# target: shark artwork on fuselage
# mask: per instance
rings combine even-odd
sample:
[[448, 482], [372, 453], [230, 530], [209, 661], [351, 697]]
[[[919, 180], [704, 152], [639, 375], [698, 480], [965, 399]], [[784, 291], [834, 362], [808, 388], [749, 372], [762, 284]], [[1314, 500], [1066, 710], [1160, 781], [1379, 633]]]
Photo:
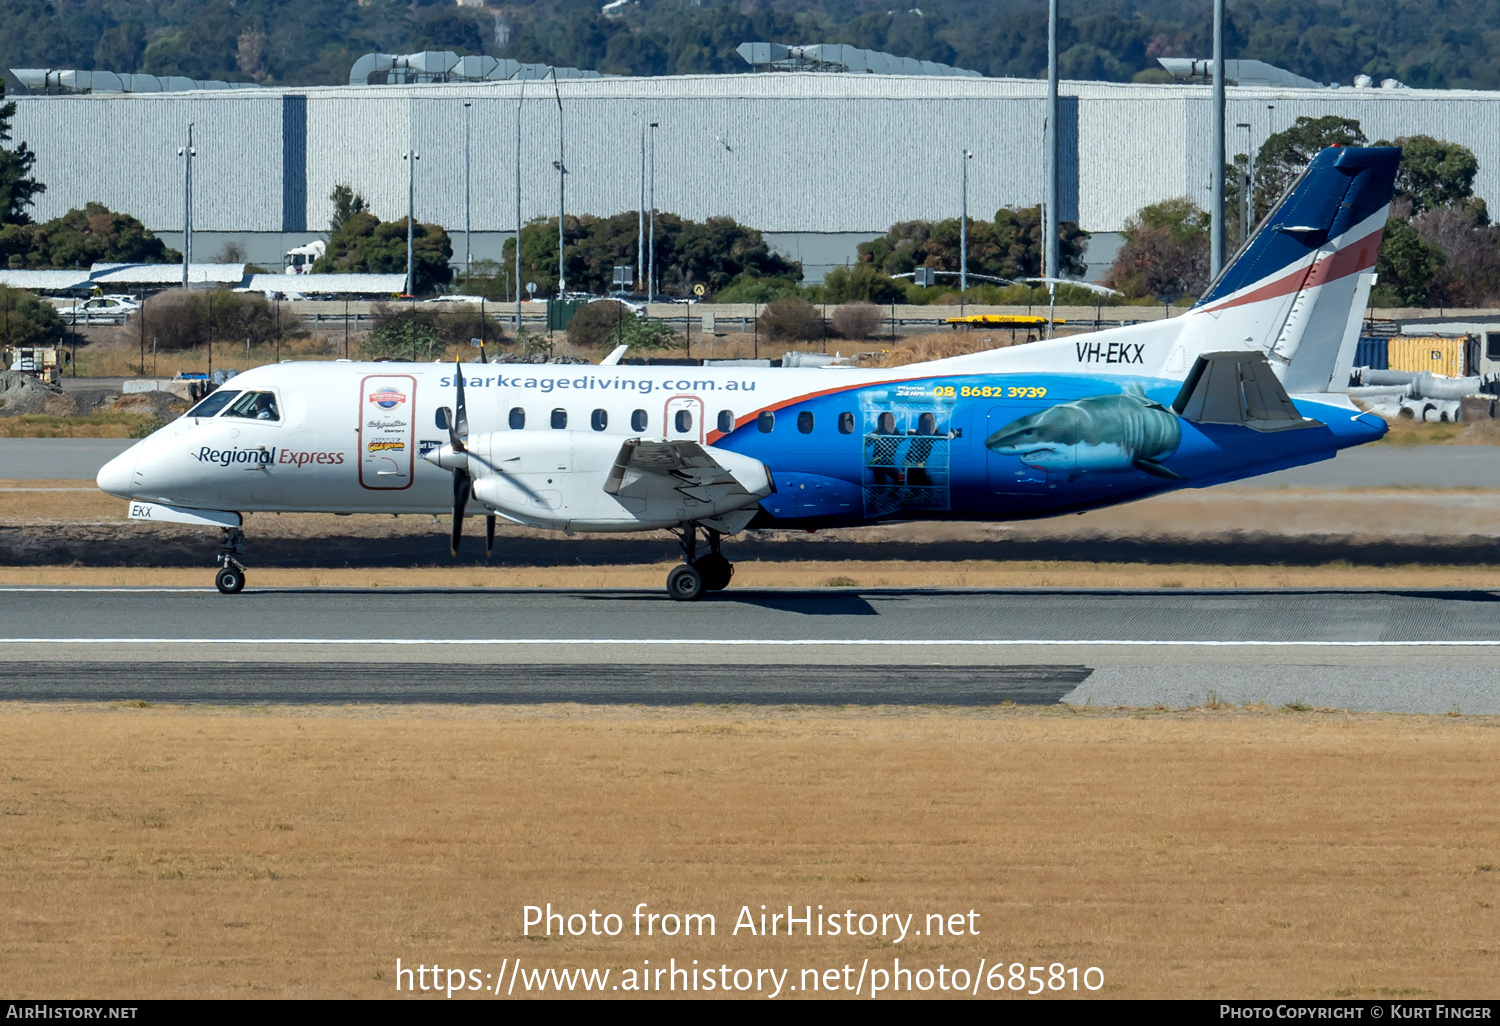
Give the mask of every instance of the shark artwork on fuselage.
[[1117, 473], [1134, 469], [1159, 477], [1176, 480], [1182, 477], [1161, 462], [1176, 452], [1183, 438], [1179, 416], [1141, 393], [1096, 396], [1063, 403], [1023, 416], [987, 437], [986, 446], [991, 452], [1018, 456], [1027, 466], [1067, 473], [1071, 481], [1084, 472]]
[[498, 520], [573, 533], [674, 529], [682, 539], [683, 561], [668, 577], [668, 594], [687, 601], [727, 586], [733, 570], [720, 541], [748, 529], [833, 527], [915, 519], [992, 520], [1034, 518], [1101, 507], [1180, 487], [1202, 487], [1324, 459], [1385, 434], [1385, 422], [1352, 406], [1345, 389], [1392, 191], [1399, 149], [1331, 149], [1320, 152], [1190, 312], [1177, 317], [885, 370], [821, 368], [595, 366], [322, 362], [278, 364], [249, 370], [102, 469], [99, 487], [129, 500], [131, 517], [223, 528], [217, 585], [230, 594], [244, 586], [242, 512], [452, 513], [455, 554], [466, 515], [484, 515], [488, 552]]

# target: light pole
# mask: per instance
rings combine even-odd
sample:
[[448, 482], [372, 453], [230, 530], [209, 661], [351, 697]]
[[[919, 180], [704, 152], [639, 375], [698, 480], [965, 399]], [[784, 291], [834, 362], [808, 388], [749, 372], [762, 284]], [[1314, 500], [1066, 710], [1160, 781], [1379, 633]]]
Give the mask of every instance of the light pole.
[[471, 175], [470, 150], [471, 134], [471, 101], [465, 100], [463, 105], [465, 114], [465, 278], [472, 276], [471, 221], [471, 191], [470, 187]]
[[184, 289], [189, 288], [189, 270], [192, 258], [192, 163], [197, 154], [193, 144], [193, 130], [194, 124], [190, 122], [188, 126], [186, 146], [178, 149], [178, 155], [184, 159], [184, 239], [182, 285]]
[[1251, 212], [1253, 208], [1250, 193], [1253, 186], [1253, 168], [1254, 164], [1253, 141], [1250, 123], [1237, 123], [1236, 127], [1246, 130], [1246, 167], [1240, 187], [1240, 247], [1244, 246], [1248, 240]]
[[1058, 0], [1048, 0], [1048, 51], [1046, 115], [1044, 137], [1044, 153], [1046, 164], [1046, 184], [1043, 214], [1044, 248], [1043, 278], [1058, 277], [1057, 215], [1059, 183], [1057, 121], [1058, 117], [1058, 53], [1057, 36]]
[[649, 162], [650, 166], [648, 206], [650, 219], [647, 259], [647, 302], [651, 301], [655, 294], [654, 256], [655, 258], [654, 239], [655, 209], [654, 194], [654, 145], [655, 131], [659, 126], [659, 122], [651, 122]]
[[[637, 281], [634, 283], [639, 291], [639, 278], [645, 269], [645, 228], [646, 206], [646, 133], [645, 122], [640, 120], [640, 165], [638, 227], [638, 254], [634, 273]], [[649, 299], [649, 286], [646, 292]]]
[[560, 88], [555, 68], [549, 68], [554, 84], [555, 96], [559, 113], [559, 157], [556, 164], [559, 174], [559, 216], [558, 220], [559, 248], [559, 270], [558, 293], [559, 302], [563, 300], [566, 286], [565, 279], [564, 217], [565, 203], [565, 177], [568, 172], [565, 165], [563, 110], [560, 97]]
[[1225, 254], [1225, 97], [1223, 38], [1224, 0], [1214, 0], [1213, 13], [1213, 69], [1212, 73], [1213, 91], [1213, 116], [1210, 158], [1213, 162], [1211, 184], [1210, 280], [1217, 278], [1223, 265]]
[[516, 287], [515, 302], [515, 329], [518, 339], [522, 323], [521, 274], [521, 252], [522, 200], [521, 181], [522, 111], [526, 80], [523, 77], [516, 112], [516, 220], [514, 258]]
[[965, 148], [962, 152], [961, 220], [960, 225], [960, 279], [961, 301], [967, 289], [968, 278], [967, 259], [967, 165], [974, 155]]
[[409, 150], [402, 155], [408, 166], [408, 210], [406, 290], [408, 295], [414, 296], [414, 171], [415, 163], [421, 156], [414, 150]]

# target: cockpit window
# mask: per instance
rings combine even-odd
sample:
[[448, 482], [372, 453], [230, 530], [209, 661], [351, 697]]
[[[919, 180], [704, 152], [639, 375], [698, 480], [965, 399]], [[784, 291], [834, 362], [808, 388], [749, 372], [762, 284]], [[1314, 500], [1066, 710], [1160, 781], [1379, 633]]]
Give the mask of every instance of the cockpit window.
[[279, 421], [279, 414], [274, 394], [270, 392], [259, 392], [249, 391], [244, 393], [230, 405], [223, 415], [227, 417], [238, 417], [266, 421]]
[[211, 393], [185, 416], [199, 418], [215, 416], [230, 402], [241, 393], [237, 390], [227, 390], [221, 389]]

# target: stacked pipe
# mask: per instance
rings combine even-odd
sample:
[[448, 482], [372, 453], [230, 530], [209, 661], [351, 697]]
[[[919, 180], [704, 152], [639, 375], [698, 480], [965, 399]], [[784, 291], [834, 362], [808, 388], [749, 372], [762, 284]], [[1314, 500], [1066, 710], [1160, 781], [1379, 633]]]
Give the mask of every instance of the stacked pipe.
[[1349, 389], [1349, 395], [1360, 407], [1391, 421], [1404, 420], [1432, 423], [1493, 418], [1496, 414], [1494, 395], [1486, 394], [1486, 388], [1493, 390], [1496, 383], [1493, 376], [1450, 377], [1424, 372], [1355, 368], [1357, 384]]

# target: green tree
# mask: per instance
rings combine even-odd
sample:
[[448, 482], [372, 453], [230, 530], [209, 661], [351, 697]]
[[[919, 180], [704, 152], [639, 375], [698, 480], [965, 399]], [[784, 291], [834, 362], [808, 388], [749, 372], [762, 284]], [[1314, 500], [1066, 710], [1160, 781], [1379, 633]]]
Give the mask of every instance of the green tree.
[[1124, 231], [1125, 241], [1104, 283], [1122, 292], [1128, 298], [1158, 298], [1173, 299], [1201, 293], [1208, 284], [1209, 256], [1209, 215], [1186, 196], [1145, 207], [1127, 222]]
[[[12, 150], [0, 146], [0, 224], [24, 224], [30, 221], [25, 209], [34, 202], [34, 197], [46, 191], [45, 186], [30, 175], [37, 157], [23, 141]], [[17, 112], [15, 101], [0, 103], [0, 144], [11, 140], [11, 120]], [[4, 98], [3, 84], [0, 84], [0, 101]]]
[[1473, 197], [1473, 182], [1478, 170], [1478, 160], [1472, 151], [1462, 145], [1439, 140], [1429, 135], [1417, 135], [1389, 141], [1377, 141], [1376, 146], [1398, 146], [1403, 150], [1395, 185], [1396, 197], [1410, 203], [1410, 214], [1417, 215], [1429, 210], [1464, 202], [1477, 202], [1481, 224], [1489, 220], [1482, 201]]
[[[967, 243], [969, 272], [1010, 280], [1042, 276], [1044, 236], [1039, 207], [998, 210], [993, 221], [969, 220]], [[913, 221], [894, 224], [884, 237], [859, 245], [860, 262], [870, 264], [889, 275], [906, 274], [921, 266], [943, 271], [959, 272], [961, 261], [960, 223], [957, 218], [936, 222]], [[1081, 274], [1086, 268], [1082, 256], [1088, 236], [1073, 221], [1059, 223], [1059, 259], [1062, 275]]]
[[0, 340], [9, 345], [30, 345], [57, 341], [62, 338], [65, 330], [64, 322], [52, 304], [42, 300], [33, 294], [0, 285]]
[[[384, 223], [371, 213], [357, 213], [350, 216], [331, 238], [325, 256], [314, 263], [313, 273], [405, 273], [406, 267], [407, 219]], [[413, 230], [413, 288], [415, 294], [423, 294], [451, 281], [453, 272], [449, 262], [452, 256], [451, 241], [443, 228], [433, 224], [415, 223]]]
[[353, 215], [366, 212], [367, 203], [364, 197], [346, 184], [336, 184], [329, 195], [334, 207], [329, 228], [330, 234], [337, 234]]
[[1421, 307], [1428, 305], [1428, 293], [1434, 279], [1444, 267], [1446, 260], [1440, 248], [1429, 242], [1406, 220], [1394, 216], [1388, 219], [1377, 261], [1377, 285], [1373, 291], [1375, 303], [1386, 306]]
[[[710, 218], [700, 224], [669, 214], [657, 213], [655, 233], [655, 267], [663, 292], [687, 296], [698, 283], [712, 294], [744, 276], [801, 278], [801, 265], [771, 253], [761, 234], [728, 218]], [[638, 220], [635, 211], [602, 218], [586, 215], [564, 219], [567, 288], [601, 295], [611, 289], [613, 267], [637, 263]], [[540, 297], [556, 293], [558, 263], [556, 218], [537, 218], [525, 225], [521, 231], [522, 283], [535, 282]], [[508, 268], [514, 266], [514, 239], [506, 241], [502, 264]]]
[[[25, 250], [10, 255], [9, 265], [33, 268], [87, 267], [97, 262], [145, 263], [178, 263], [182, 257], [177, 251], [170, 249], [138, 220], [130, 215], [110, 210], [101, 203], [88, 203], [83, 210], [76, 209], [43, 224], [26, 226]], [[0, 253], [5, 253], [21, 241], [21, 233], [15, 233], [15, 243], [8, 242], [4, 234], [0, 232]]]
[[1318, 117], [1299, 116], [1289, 129], [1269, 136], [1259, 149], [1256, 161], [1254, 190], [1255, 218], [1257, 222], [1264, 217], [1320, 150], [1332, 146], [1363, 146], [1368, 142], [1357, 120], [1333, 115]]
[[858, 301], [880, 304], [888, 304], [894, 302], [906, 302], [906, 290], [903, 283], [899, 282], [875, 267], [873, 263], [862, 261], [850, 267], [837, 267], [828, 272], [824, 281], [825, 298], [827, 302], [840, 304]]

